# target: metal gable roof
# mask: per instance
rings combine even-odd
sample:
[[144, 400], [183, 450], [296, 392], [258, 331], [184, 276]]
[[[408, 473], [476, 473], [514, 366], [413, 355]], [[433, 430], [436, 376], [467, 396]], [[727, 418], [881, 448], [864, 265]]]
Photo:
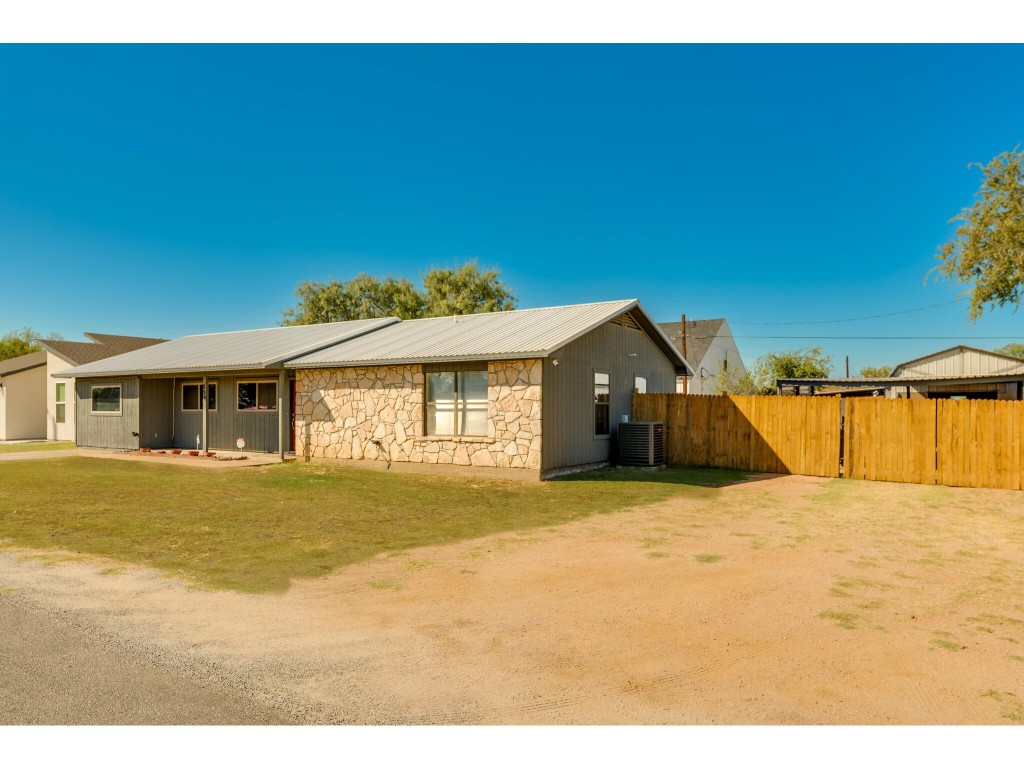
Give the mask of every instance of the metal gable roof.
[[635, 299], [618, 301], [413, 320], [405, 321], [352, 340], [330, 346], [286, 362], [287, 368], [344, 367], [438, 361], [509, 359], [528, 357], [544, 357], [604, 323], [627, 313], [652, 339], [678, 368], [688, 368], [686, 362]]
[[279, 367], [284, 361], [398, 322], [397, 317], [310, 325], [282, 327], [187, 336], [66, 370], [53, 375], [60, 378], [204, 372]]

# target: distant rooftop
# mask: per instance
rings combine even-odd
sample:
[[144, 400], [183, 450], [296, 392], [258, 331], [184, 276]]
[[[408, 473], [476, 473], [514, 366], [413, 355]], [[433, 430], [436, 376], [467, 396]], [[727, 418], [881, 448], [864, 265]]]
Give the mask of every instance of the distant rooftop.
[[42, 339], [38, 342], [45, 348], [72, 365], [82, 365], [165, 342], [165, 339], [93, 333], [88, 332], [83, 334], [93, 342], [79, 342], [54, 339]]
[[[695, 365], [699, 365], [706, 355], [725, 320], [723, 317], [717, 319], [695, 320], [687, 319], [686, 340], [686, 352], [685, 357]], [[657, 323], [659, 327], [678, 349], [681, 349], [682, 339], [681, 321]]]

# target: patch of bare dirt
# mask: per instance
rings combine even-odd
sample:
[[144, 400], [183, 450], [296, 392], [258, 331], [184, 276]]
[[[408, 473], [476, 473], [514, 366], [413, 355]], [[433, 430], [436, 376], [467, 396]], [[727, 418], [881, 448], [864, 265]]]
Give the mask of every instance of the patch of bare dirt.
[[195, 590], [150, 571], [85, 561], [42, 561], [9, 553], [0, 555], [0, 584], [75, 615], [113, 642], [128, 642], [171, 665], [234, 684], [257, 699], [287, 708], [307, 722], [366, 723], [738, 724], [835, 723], [885, 724], [1009, 723], [1024, 720], [1024, 606], [1018, 590], [1024, 576], [1024, 494], [796, 477], [774, 477], [722, 489], [706, 499], [678, 498], [654, 507], [582, 520], [573, 524], [378, 557], [319, 580], [297, 583], [283, 596], [255, 596]]

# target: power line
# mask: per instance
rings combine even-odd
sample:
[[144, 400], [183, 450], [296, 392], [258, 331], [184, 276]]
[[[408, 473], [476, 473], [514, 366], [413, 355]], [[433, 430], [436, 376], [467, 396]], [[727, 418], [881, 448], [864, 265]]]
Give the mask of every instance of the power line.
[[946, 306], [957, 303], [959, 299], [953, 300], [936, 304], [894, 312], [842, 319], [807, 321], [765, 322], [736, 322], [735, 325], [752, 325], [756, 326], [791, 325], [829, 324], [849, 322], [889, 317], [923, 311], [939, 307]]
[[826, 339], [833, 340], [964, 340], [968, 341], [977, 340], [1020, 340], [1022, 335], [1010, 336], [975, 336], [967, 338], [961, 335], [955, 336], [863, 336], [838, 335], [826, 336], [821, 335], [811, 336], [785, 336], [763, 335], [735, 335], [734, 338], [757, 339], [781, 339], [804, 340]]

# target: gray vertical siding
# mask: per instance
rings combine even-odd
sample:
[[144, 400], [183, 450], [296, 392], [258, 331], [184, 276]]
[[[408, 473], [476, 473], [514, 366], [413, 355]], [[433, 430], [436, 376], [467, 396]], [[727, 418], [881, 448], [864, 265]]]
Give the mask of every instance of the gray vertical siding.
[[169, 379], [143, 379], [140, 383], [139, 423], [140, 447], [165, 448], [172, 445], [173, 414], [173, 381]]
[[[123, 377], [125, 378], [81, 379], [75, 381], [75, 388], [77, 396], [76, 411], [76, 441], [78, 446], [125, 449], [133, 449], [139, 447], [138, 439], [131, 433], [139, 431], [139, 396], [140, 382], [138, 377]], [[92, 414], [91, 390], [94, 386], [121, 385], [121, 414]]]
[[[646, 376], [648, 393], [670, 393], [675, 391], [675, 367], [643, 331], [607, 323], [556, 351], [543, 361], [542, 442], [542, 468], [546, 470], [608, 461], [620, 418], [631, 413], [634, 376]], [[610, 406], [611, 436], [607, 438], [594, 437], [595, 419], [593, 376], [595, 369], [610, 373]]]
[[[208, 449], [213, 450], [235, 450], [237, 437], [245, 437], [247, 451], [262, 452], [278, 452], [278, 411], [238, 411], [236, 386], [239, 381], [272, 381], [277, 384], [277, 372], [272, 374], [246, 374], [238, 376], [209, 376], [209, 384], [217, 384], [217, 409], [208, 413]], [[176, 380], [174, 388], [174, 447], [185, 449], [196, 449], [196, 436], [202, 434], [202, 412], [182, 411], [182, 384], [201, 384], [202, 376], [194, 378], [181, 378]], [[284, 394], [285, 413], [290, 412], [289, 391], [287, 385]], [[285, 450], [289, 447], [285, 434]]]

